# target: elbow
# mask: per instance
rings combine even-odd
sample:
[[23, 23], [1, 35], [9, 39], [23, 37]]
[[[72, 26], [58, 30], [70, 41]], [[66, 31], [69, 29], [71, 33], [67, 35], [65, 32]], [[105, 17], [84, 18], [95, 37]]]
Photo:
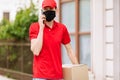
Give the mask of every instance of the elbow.
[[39, 51], [34, 50], [31, 46], [31, 50], [35, 56], [38, 56], [39, 55]]
[[31, 45], [30, 49], [33, 53], [33, 47]]
[[35, 56], [39, 56], [39, 52], [32, 50], [34, 51], [32, 51]]
[[36, 56], [38, 56], [40, 54], [38, 53], [32, 53]]

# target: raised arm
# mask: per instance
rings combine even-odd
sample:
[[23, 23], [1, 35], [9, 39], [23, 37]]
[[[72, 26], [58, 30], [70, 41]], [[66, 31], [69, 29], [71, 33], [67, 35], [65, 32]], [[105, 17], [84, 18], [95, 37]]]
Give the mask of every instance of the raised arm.
[[32, 51], [34, 55], [38, 56], [42, 48], [43, 42], [43, 33], [45, 24], [44, 26], [43, 21], [44, 19], [45, 21], [45, 16], [43, 15], [42, 14], [39, 21], [40, 29], [39, 27], [39, 32], [37, 38], [31, 40], [31, 51]]

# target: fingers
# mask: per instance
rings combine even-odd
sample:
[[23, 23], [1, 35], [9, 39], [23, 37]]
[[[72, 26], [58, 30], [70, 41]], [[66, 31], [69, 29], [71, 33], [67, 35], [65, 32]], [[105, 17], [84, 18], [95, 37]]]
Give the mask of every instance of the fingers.
[[41, 15], [41, 19], [43, 20], [47, 20], [46, 19], [45, 15]]
[[39, 19], [39, 26], [40, 24], [41, 28], [44, 28], [45, 25], [44, 24], [46, 20], [46, 19], [45, 15], [41, 15]]
[[46, 19], [45, 15], [41, 15], [39, 19], [40, 24], [41, 23], [45, 21]]
[[41, 15], [41, 18], [44, 19], [45, 19], [45, 15]]

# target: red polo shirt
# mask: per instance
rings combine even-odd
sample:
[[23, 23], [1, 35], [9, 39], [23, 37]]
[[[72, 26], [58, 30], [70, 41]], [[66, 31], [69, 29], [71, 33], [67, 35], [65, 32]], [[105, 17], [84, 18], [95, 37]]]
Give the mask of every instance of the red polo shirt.
[[[66, 26], [60, 23], [54, 21], [54, 24], [51, 30], [46, 24], [45, 26], [43, 34], [43, 46], [41, 51], [39, 55], [40, 56], [35, 56], [34, 54], [33, 67], [33, 77], [36, 78], [51, 78], [53, 79], [62, 78], [62, 66], [61, 51], [61, 43], [65, 44], [70, 43], [70, 39], [69, 34], [66, 28]], [[29, 32], [30, 39], [32, 39], [37, 38], [37, 37], [39, 30], [40, 26], [39, 28], [39, 24], [37, 21], [36, 23], [32, 23], [30, 27]]]

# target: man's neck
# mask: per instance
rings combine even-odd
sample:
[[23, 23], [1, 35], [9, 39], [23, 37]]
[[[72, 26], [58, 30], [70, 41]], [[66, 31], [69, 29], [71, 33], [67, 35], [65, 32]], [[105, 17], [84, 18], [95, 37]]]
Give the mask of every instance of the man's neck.
[[54, 20], [53, 20], [49, 22], [46, 22], [46, 25], [51, 28], [53, 27]]

